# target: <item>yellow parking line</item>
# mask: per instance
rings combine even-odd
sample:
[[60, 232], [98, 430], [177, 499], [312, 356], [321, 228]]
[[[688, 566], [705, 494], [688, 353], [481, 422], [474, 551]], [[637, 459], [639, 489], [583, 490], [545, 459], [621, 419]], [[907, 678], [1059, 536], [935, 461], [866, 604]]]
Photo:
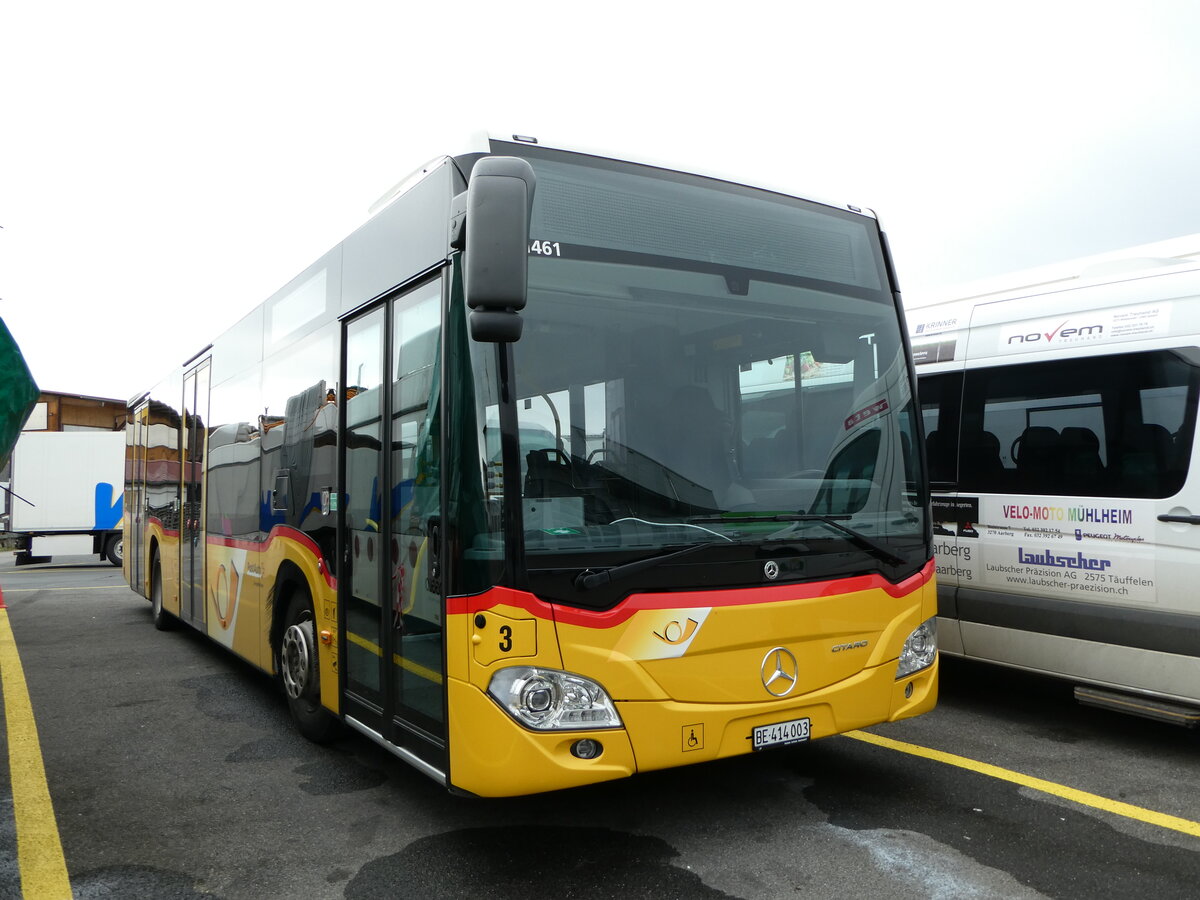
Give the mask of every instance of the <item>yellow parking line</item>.
[[128, 589], [126, 585], [122, 584], [107, 586], [92, 586], [68, 587], [9, 589], [4, 592], [8, 594], [40, 592], [63, 591], [102, 590], [124, 589]]
[[17, 855], [23, 895], [27, 900], [58, 900], [73, 896], [46, 778], [32, 706], [8, 616], [0, 597], [0, 683], [3, 691], [14, 817], [17, 836]]
[[1136, 806], [1027, 775], [1000, 767], [918, 745], [903, 742], [860, 731], [846, 732], [847, 737], [882, 747], [969, 770], [994, 778], [1010, 782], [1083, 805], [1160, 827], [1200, 837], [1200, 823]]
[[65, 566], [42, 569], [3, 569], [5, 579], [16, 578], [49, 578], [57, 575], [72, 574], [93, 574], [95, 569], [100, 568], [106, 573], [111, 572], [115, 575], [115, 569], [111, 570], [108, 566], [85, 567], [72, 567]]

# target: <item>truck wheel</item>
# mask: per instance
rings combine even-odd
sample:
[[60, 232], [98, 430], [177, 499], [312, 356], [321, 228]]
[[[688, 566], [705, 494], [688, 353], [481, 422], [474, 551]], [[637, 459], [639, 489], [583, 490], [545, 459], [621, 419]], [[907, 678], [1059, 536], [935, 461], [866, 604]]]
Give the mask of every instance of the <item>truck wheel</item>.
[[339, 730], [340, 721], [320, 704], [320, 678], [315, 633], [315, 619], [312, 602], [306, 589], [300, 588], [295, 591], [289, 605], [277, 658], [277, 669], [283, 684], [292, 716], [298, 730], [306, 738], [317, 743], [325, 743], [335, 737]]
[[121, 567], [123, 562], [123, 535], [119, 533], [110, 536], [106, 541], [104, 555], [113, 566]]
[[163, 592], [160, 560], [156, 551], [152, 559], [151, 576], [151, 598], [153, 623], [156, 629], [163, 631], [173, 628], [175, 619], [163, 608]]

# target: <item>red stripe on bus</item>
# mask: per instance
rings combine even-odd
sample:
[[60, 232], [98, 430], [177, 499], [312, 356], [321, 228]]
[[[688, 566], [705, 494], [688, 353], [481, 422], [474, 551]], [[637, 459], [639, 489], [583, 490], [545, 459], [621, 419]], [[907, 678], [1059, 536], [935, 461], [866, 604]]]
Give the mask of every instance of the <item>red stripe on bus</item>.
[[470, 614], [486, 611], [501, 605], [520, 608], [536, 616], [583, 627], [609, 628], [622, 624], [639, 611], [652, 610], [746, 606], [858, 593], [870, 590], [882, 590], [897, 599], [910, 595], [928, 582], [934, 575], [934, 563], [932, 559], [918, 572], [897, 584], [876, 574], [807, 583], [720, 590], [633, 594], [611, 610], [595, 611], [548, 604], [528, 592], [498, 587], [477, 595], [447, 598], [447, 614]]
[[[319, 546], [305, 533], [289, 526], [274, 526], [266, 538], [260, 541], [208, 536], [205, 542], [210, 546], [221, 546], [233, 549], [242, 549], [251, 552], [265, 552], [276, 539], [287, 539], [299, 544], [319, 560], [323, 560], [324, 556]], [[337, 582], [326, 565], [322, 567], [324, 579], [330, 587], [336, 589]], [[180, 532], [162, 528], [163, 536], [178, 537]], [[161, 521], [152, 517], [149, 521], [158, 523], [161, 527]]]
[[[264, 540], [248, 540], [207, 535], [206, 544], [256, 552], [264, 552], [276, 538], [286, 538], [295, 541], [311, 552], [318, 558], [323, 558], [323, 554], [319, 546], [305, 533], [289, 526], [274, 526]], [[179, 537], [179, 530], [167, 529], [157, 517], [150, 517], [149, 522], [159, 525], [164, 536]]]
[[161, 532], [164, 537], [170, 537], [177, 538], [181, 535], [178, 529], [168, 529], [159, 517], [150, 516], [147, 520], [147, 526], [154, 525], [158, 525]]
[[276, 526], [272, 528], [265, 539], [259, 540], [245, 539], [208, 535], [207, 544], [251, 551], [264, 551], [277, 538], [288, 538], [301, 544], [318, 556], [322, 555], [319, 546], [305, 533], [289, 526]]
[[[260, 541], [208, 536], [207, 543], [211, 546], [221, 546], [233, 549], [242, 549], [251, 552], [265, 552], [276, 539], [286, 539], [299, 544], [319, 560], [323, 560], [324, 556], [318, 544], [304, 532], [289, 526], [277, 526], [272, 528], [265, 539]], [[327, 584], [332, 588], [336, 588], [336, 581], [330, 573], [327, 566], [322, 566], [322, 573]]]

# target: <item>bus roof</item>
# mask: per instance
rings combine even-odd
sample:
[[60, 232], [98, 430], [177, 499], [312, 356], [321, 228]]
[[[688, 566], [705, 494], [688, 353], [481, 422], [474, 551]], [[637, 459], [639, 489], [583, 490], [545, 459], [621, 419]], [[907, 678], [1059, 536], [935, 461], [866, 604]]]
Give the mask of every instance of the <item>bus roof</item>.
[[585, 146], [566, 143], [527, 134], [514, 134], [490, 130], [478, 132], [469, 139], [467, 152], [491, 152], [491, 142], [522, 143], [544, 148], [633, 163], [650, 167], [682, 172], [764, 190], [792, 197], [797, 197], [834, 208], [847, 210], [877, 219], [875, 212], [869, 208], [810, 194], [794, 186], [748, 179], [749, 167], [740, 174], [726, 171], [694, 168], [682, 161], [673, 162], [658, 158], [639, 155], [631, 156], [608, 147]]
[[451, 152], [438, 155], [411, 171], [374, 201], [367, 210], [368, 219], [376, 215], [449, 159], [455, 160], [494, 152], [494, 143], [520, 144], [613, 160], [684, 173], [754, 188], [804, 200], [878, 219], [873, 209], [844, 202], [839, 202], [784, 186], [745, 178], [731, 173], [686, 167], [659, 159], [617, 153], [610, 150], [548, 141], [531, 135], [509, 133], [491, 130], [480, 130], [470, 134]]

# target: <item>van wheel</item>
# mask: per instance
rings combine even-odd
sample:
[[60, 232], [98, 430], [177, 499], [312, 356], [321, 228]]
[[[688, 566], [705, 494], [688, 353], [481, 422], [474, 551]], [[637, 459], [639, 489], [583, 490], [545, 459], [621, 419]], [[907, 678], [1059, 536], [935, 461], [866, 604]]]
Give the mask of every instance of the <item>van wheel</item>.
[[326, 743], [339, 732], [340, 721], [320, 704], [320, 678], [315, 633], [315, 620], [312, 603], [306, 589], [299, 589], [294, 592], [289, 605], [277, 658], [277, 666], [293, 719], [300, 733], [313, 742]]
[[119, 533], [110, 536], [106, 541], [104, 553], [105, 556], [111, 564], [117, 567], [121, 567], [123, 562], [123, 535]]
[[163, 593], [161, 567], [158, 555], [156, 551], [152, 559], [151, 578], [151, 591], [152, 617], [155, 628], [161, 631], [169, 630], [174, 627], [175, 619], [163, 607]]

